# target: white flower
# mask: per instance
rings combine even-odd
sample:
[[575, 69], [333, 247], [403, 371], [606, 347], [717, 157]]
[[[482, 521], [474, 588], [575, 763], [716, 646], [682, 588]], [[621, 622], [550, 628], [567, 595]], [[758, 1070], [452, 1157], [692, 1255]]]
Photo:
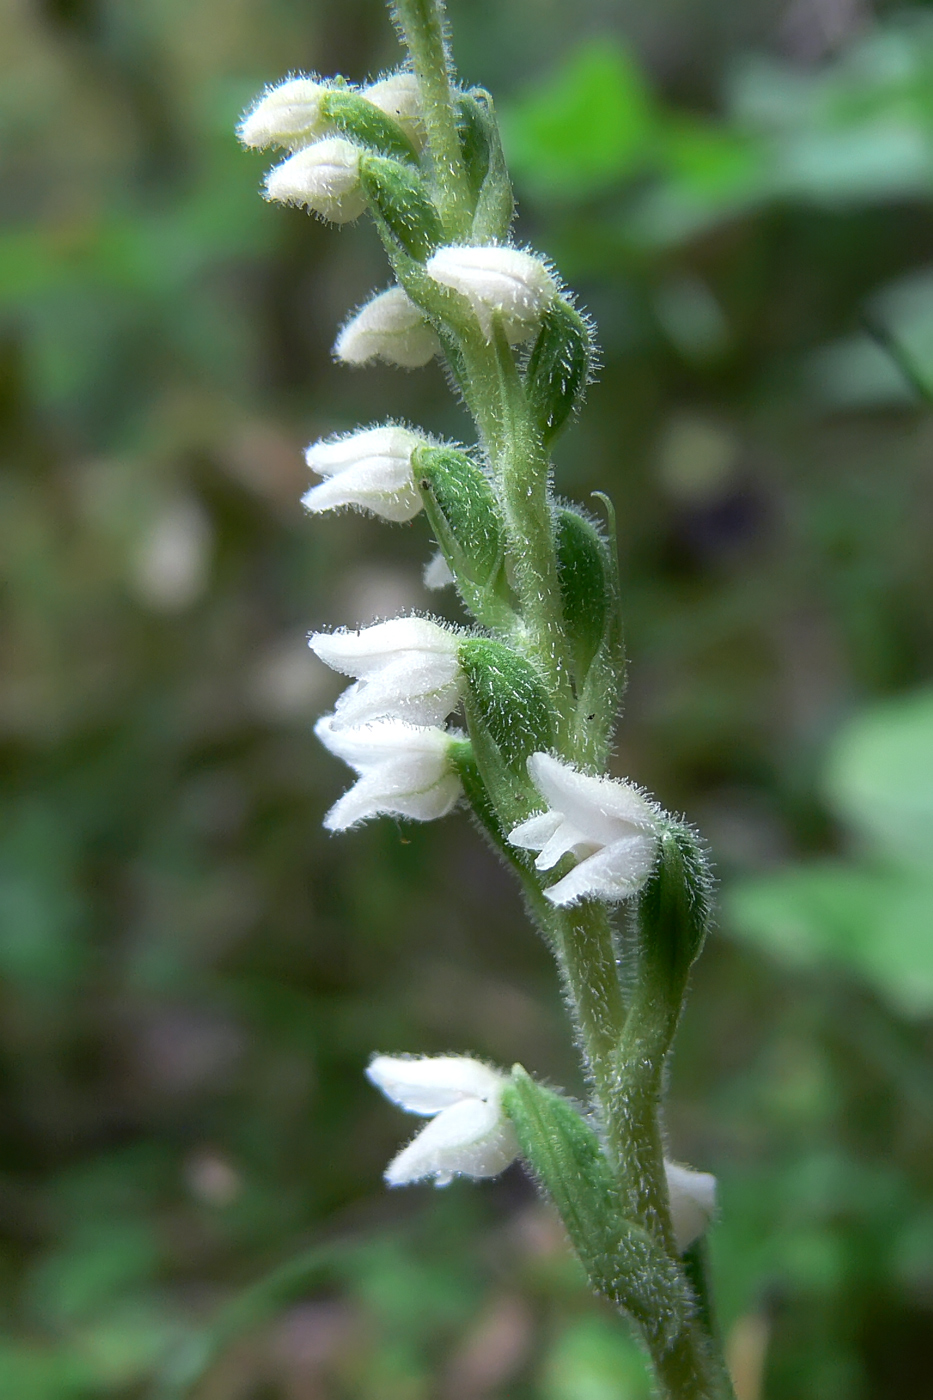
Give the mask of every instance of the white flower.
[[657, 845], [657, 811], [629, 782], [588, 775], [542, 751], [528, 758], [528, 770], [533, 782], [548, 804], [548, 810], [523, 822], [509, 834], [509, 841], [517, 847], [540, 852], [534, 864], [538, 870], [550, 870], [570, 851], [579, 861], [573, 870], [544, 892], [548, 901], [561, 908], [587, 897], [615, 902], [632, 896], [645, 883], [654, 865]]
[[466, 1056], [445, 1056], [412, 1058], [376, 1056], [366, 1071], [368, 1078], [390, 1099], [408, 1112], [433, 1118], [391, 1162], [384, 1175], [389, 1185], [404, 1185], [432, 1177], [437, 1186], [447, 1185], [457, 1173], [477, 1178], [496, 1176], [518, 1156], [519, 1148], [512, 1125], [501, 1109], [501, 1094], [508, 1080], [504, 1074]]
[[424, 567], [422, 577], [424, 587], [430, 591], [438, 591], [454, 583], [454, 576], [442, 551], [438, 550], [435, 553]]
[[306, 207], [332, 223], [346, 223], [358, 218], [366, 209], [366, 198], [361, 186], [359, 170], [362, 148], [341, 136], [331, 136], [300, 149], [272, 169], [266, 177], [265, 194], [267, 199]]
[[426, 440], [422, 436], [396, 425], [359, 430], [351, 435], [316, 442], [307, 448], [306, 459], [309, 467], [326, 479], [306, 492], [302, 499], [304, 507], [314, 513], [354, 506], [391, 521], [402, 522], [412, 519], [423, 507], [413, 476], [411, 461], [412, 451]]
[[440, 725], [459, 702], [460, 671], [457, 655], [459, 640], [458, 634], [423, 617], [400, 617], [353, 632], [314, 633], [308, 641], [313, 652], [331, 668], [359, 680], [342, 695], [335, 706], [334, 723], [354, 725], [385, 717], [400, 718], [417, 725]]
[[497, 317], [509, 342], [517, 343], [532, 337], [537, 330], [542, 313], [557, 294], [557, 284], [540, 258], [514, 248], [491, 245], [482, 247], [449, 246], [438, 249], [427, 262], [426, 270], [434, 280], [464, 295], [469, 301], [486, 338], [492, 339], [493, 316]]
[[274, 145], [294, 150], [325, 135], [332, 129], [331, 124], [321, 113], [322, 98], [330, 87], [308, 77], [299, 77], [286, 80], [268, 89], [244, 116], [237, 129], [238, 138], [246, 146], [259, 149]]
[[379, 814], [392, 814], [428, 821], [443, 816], [453, 807], [461, 793], [461, 783], [449, 760], [450, 740], [462, 737], [455, 731], [411, 725], [400, 719], [386, 719], [355, 727], [343, 727], [330, 714], [319, 719], [314, 733], [327, 748], [355, 770], [360, 778], [325, 816], [323, 825], [330, 831], [342, 831]]
[[677, 1250], [682, 1254], [705, 1232], [716, 1211], [716, 1178], [711, 1174], [697, 1171], [666, 1161], [664, 1163], [669, 1196], [671, 1216]]
[[406, 368], [416, 368], [427, 364], [442, 349], [436, 333], [421, 311], [401, 287], [394, 287], [376, 296], [362, 307], [342, 329], [334, 347], [336, 358], [350, 365], [364, 365], [377, 359]]
[[363, 89], [361, 96], [399, 124], [411, 140], [416, 149], [420, 151], [426, 140], [420, 85], [416, 76], [413, 72], [399, 71]]

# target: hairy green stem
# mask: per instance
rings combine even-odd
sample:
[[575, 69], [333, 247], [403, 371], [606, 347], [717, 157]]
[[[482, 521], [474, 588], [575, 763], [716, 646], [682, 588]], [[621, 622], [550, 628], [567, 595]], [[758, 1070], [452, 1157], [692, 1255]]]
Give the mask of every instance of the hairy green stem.
[[394, 0], [393, 12], [412, 59], [421, 90], [423, 113], [432, 158], [436, 199], [445, 233], [450, 240], [465, 240], [469, 237], [472, 220], [472, 203], [466, 169], [463, 160], [452, 99], [450, 65], [445, 33], [446, 24], [442, 0]]

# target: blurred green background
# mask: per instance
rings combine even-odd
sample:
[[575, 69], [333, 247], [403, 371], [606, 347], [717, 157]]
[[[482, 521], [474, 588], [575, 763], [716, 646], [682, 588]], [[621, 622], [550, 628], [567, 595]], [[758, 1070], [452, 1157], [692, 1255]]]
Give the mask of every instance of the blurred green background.
[[[301, 515], [302, 447], [315, 436], [392, 415], [461, 439], [469, 432], [438, 371], [337, 370], [328, 353], [340, 318], [388, 278], [374, 232], [364, 224], [338, 232], [257, 197], [264, 160], [235, 146], [234, 119], [263, 84], [300, 68], [362, 79], [397, 63], [397, 45], [377, 0], [6, 0], [0, 8], [0, 535], [3, 557], [0, 874], [0, 1400], [131, 1400], [197, 1360], [202, 1328], [219, 1318], [203, 1400], [642, 1400], [650, 1393], [639, 1351], [609, 1312], [589, 1299], [552, 1218], [516, 1166], [495, 1183], [386, 1193], [380, 1170], [411, 1126], [363, 1083], [371, 1051], [471, 1051], [581, 1089], [552, 968], [509, 881], [462, 814], [427, 828], [384, 821], [335, 840], [321, 832], [321, 815], [348, 779], [309, 732], [339, 687], [304, 646], [310, 628], [454, 604], [421, 588], [426, 529]], [[933, 1375], [933, 553], [933, 14], [847, 0], [451, 0], [461, 71], [495, 91], [520, 200], [518, 236], [551, 255], [598, 321], [604, 365], [582, 420], [558, 445], [559, 487], [576, 501], [609, 490], [617, 508], [632, 673], [617, 765], [701, 825], [722, 880], [722, 921], [700, 964], [671, 1072], [671, 1154], [720, 1177], [723, 1218], [711, 1237], [723, 1326], [741, 1400], [922, 1400]], [[242, 1291], [307, 1249], [318, 1251], [259, 1291]]]

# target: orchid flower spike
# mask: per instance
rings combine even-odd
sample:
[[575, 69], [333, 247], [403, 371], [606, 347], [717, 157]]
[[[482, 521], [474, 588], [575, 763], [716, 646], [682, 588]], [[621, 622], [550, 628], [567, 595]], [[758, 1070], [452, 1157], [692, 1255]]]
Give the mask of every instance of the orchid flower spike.
[[246, 146], [256, 149], [277, 146], [294, 151], [331, 132], [331, 125], [321, 112], [322, 99], [330, 86], [309, 77], [298, 77], [285, 80], [268, 89], [244, 116], [237, 129], [238, 138]]
[[426, 271], [433, 280], [458, 292], [467, 298], [487, 340], [493, 338], [493, 320], [497, 318], [510, 344], [519, 343], [536, 335], [542, 314], [557, 294], [558, 288], [542, 259], [518, 249], [493, 245], [480, 247], [450, 246], [439, 248], [426, 263]]
[[372, 298], [344, 326], [334, 346], [334, 357], [347, 364], [359, 366], [378, 360], [404, 368], [417, 368], [425, 365], [441, 351], [441, 345], [436, 333], [421, 311], [401, 287], [396, 286]]
[[377, 1055], [371, 1062], [366, 1075], [388, 1098], [408, 1112], [432, 1117], [430, 1121], [388, 1165], [384, 1176], [389, 1185], [405, 1185], [433, 1177], [436, 1186], [446, 1186], [458, 1173], [478, 1179], [498, 1175], [518, 1156], [519, 1146], [511, 1123], [501, 1108], [501, 1095], [509, 1078], [503, 1073], [467, 1056], [393, 1057]]
[[671, 1217], [677, 1250], [681, 1255], [705, 1232], [716, 1212], [716, 1178], [711, 1174], [697, 1171], [665, 1160], [664, 1165], [668, 1188]]
[[510, 832], [508, 840], [519, 848], [539, 852], [534, 866], [541, 871], [551, 870], [566, 854], [573, 853], [578, 862], [573, 870], [543, 892], [551, 904], [563, 908], [587, 897], [612, 902], [628, 899], [642, 887], [652, 871], [657, 851], [658, 812], [630, 782], [588, 775], [546, 753], [537, 752], [527, 760], [532, 782], [548, 803], [548, 811], [531, 817]]
[[455, 631], [424, 618], [413, 616], [394, 619], [359, 630], [312, 634], [308, 643], [317, 656], [332, 669], [358, 679], [338, 700], [333, 719], [335, 725], [356, 725], [384, 717], [403, 719], [415, 725], [440, 725], [458, 705], [461, 676], [457, 654], [460, 637]]
[[413, 450], [427, 440], [422, 436], [396, 424], [362, 430], [346, 436], [322, 440], [307, 447], [306, 458], [308, 466], [325, 479], [302, 496], [302, 503], [309, 512], [316, 513], [348, 507], [356, 507], [393, 522], [404, 522], [414, 518], [422, 508], [422, 501], [414, 480], [411, 459]]
[[416, 726], [399, 719], [386, 719], [354, 727], [341, 726], [332, 715], [324, 715], [316, 724], [314, 733], [327, 749], [357, 771], [358, 781], [327, 813], [322, 824], [330, 831], [343, 831], [374, 816], [393, 814], [423, 821], [439, 818], [451, 810], [461, 794], [461, 782], [450, 762], [450, 742], [463, 737], [456, 731], [447, 731], [435, 726]]
[[327, 220], [339, 224], [353, 221], [363, 213], [366, 207], [366, 198], [360, 182], [360, 160], [364, 150], [343, 136], [331, 136], [300, 149], [272, 169], [266, 177], [265, 194], [268, 200], [303, 206]]
[[395, 120], [404, 131], [418, 151], [422, 149], [426, 140], [421, 91], [417, 76], [412, 72], [400, 71], [364, 88], [360, 94], [386, 115]]

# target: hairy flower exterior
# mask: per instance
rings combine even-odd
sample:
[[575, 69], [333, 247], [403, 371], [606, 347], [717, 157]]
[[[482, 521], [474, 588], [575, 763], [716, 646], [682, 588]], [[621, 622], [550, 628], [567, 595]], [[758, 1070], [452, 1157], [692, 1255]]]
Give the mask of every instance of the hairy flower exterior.
[[342, 831], [378, 815], [393, 814], [423, 821], [439, 818], [451, 810], [461, 794], [461, 783], [449, 761], [450, 741], [460, 735], [435, 727], [416, 726], [399, 719], [386, 719], [354, 727], [340, 725], [333, 715], [325, 715], [315, 725], [315, 734], [325, 747], [355, 770], [359, 780], [326, 814], [323, 825], [330, 831]]
[[395, 424], [358, 431], [348, 436], [318, 441], [307, 448], [306, 460], [310, 468], [325, 479], [302, 496], [302, 503], [312, 514], [354, 506], [393, 522], [409, 521], [422, 509], [422, 501], [413, 478], [411, 461], [412, 451], [426, 440], [419, 435]]
[[420, 86], [415, 73], [401, 71], [391, 75], [363, 89], [361, 95], [373, 105], [400, 125], [417, 150], [421, 151], [426, 139]]
[[457, 657], [458, 633], [421, 617], [401, 617], [360, 630], [312, 634], [309, 643], [316, 655], [333, 669], [358, 680], [337, 701], [333, 722], [343, 725], [355, 725], [386, 717], [400, 718], [417, 725], [441, 725], [459, 702], [460, 670]]
[[392, 1101], [409, 1112], [432, 1117], [430, 1121], [390, 1163], [384, 1175], [389, 1185], [404, 1185], [433, 1177], [436, 1186], [445, 1186], [458, 1174], [479, 1178], [497, 1176], [520, 1152], [514, 1130], [501, 1108], [502, 1091], [508, 1081], [504, 1074], [466, 1056], [408, 1057], [375, 1056], [367, 1070], [367, 1077]]
[[437, 250], [427, 262], [426, 270], [435, 281], [464, 295], [469, 301], [487, 341], [492, 339], [494, 317], [498, 319], [509, 343], [520, 343], [536, 334], [542, 313], [557, 294], [556, 283], [543, 262], [529, 253], [509, 247], [491, 246], [474, 247], [448, 246]]
[[705, 1232], [716, 1212], [716, 1178], [711, 1174], [697, 1171], [666, 1161], [665, 1166], [672, 1222], [677, 1250], [682, 1254]]
[[334, 352], [337, 359], [354, 366], [364, 365], [378, 359], [405, 368], [422, 367], [438, 354], [441, 348], [437, 335], [420, 310], [401, 287], [393, 287], [375, 297], [363, 306], [344, 327], [335, 343]]
[[548, 901], [561, 908], [585, 898], [620, 901], [638, 892], [652, 871], [657, 849], [657, 812], [629, 782], [588, 775], [548, 754], [538, 752], [528, 758], [528, 771], [535, 786], [548, 803], [548, 810], [525, 821], [509, 833], [510, 844], [539, 853], [534, 864], [539, 871], [551, 870], [567, 853], [573, 853], [578, 862], [574, 869], [544, 892]]
[[246, 146], [259, 149], [275, 145], [294, 151], [327, 134], [331, 129], [330, 123], [322, 116], [321, 101], [329, 86], [308, 77], [299, 77], [286, 80], [268, 89], [254, 106], [244, 116], [237, 129], [238, 138]]
[[361, 216], [366, 207], [366, 199], [360, 183], [360, 159], [363, 153], [362, 148], [341, 136], [331, 136], [304, 147], [273, 168], [266, 177], [265, 193], [268, 200], [303, 206], [335, 224], [350, 222]]

